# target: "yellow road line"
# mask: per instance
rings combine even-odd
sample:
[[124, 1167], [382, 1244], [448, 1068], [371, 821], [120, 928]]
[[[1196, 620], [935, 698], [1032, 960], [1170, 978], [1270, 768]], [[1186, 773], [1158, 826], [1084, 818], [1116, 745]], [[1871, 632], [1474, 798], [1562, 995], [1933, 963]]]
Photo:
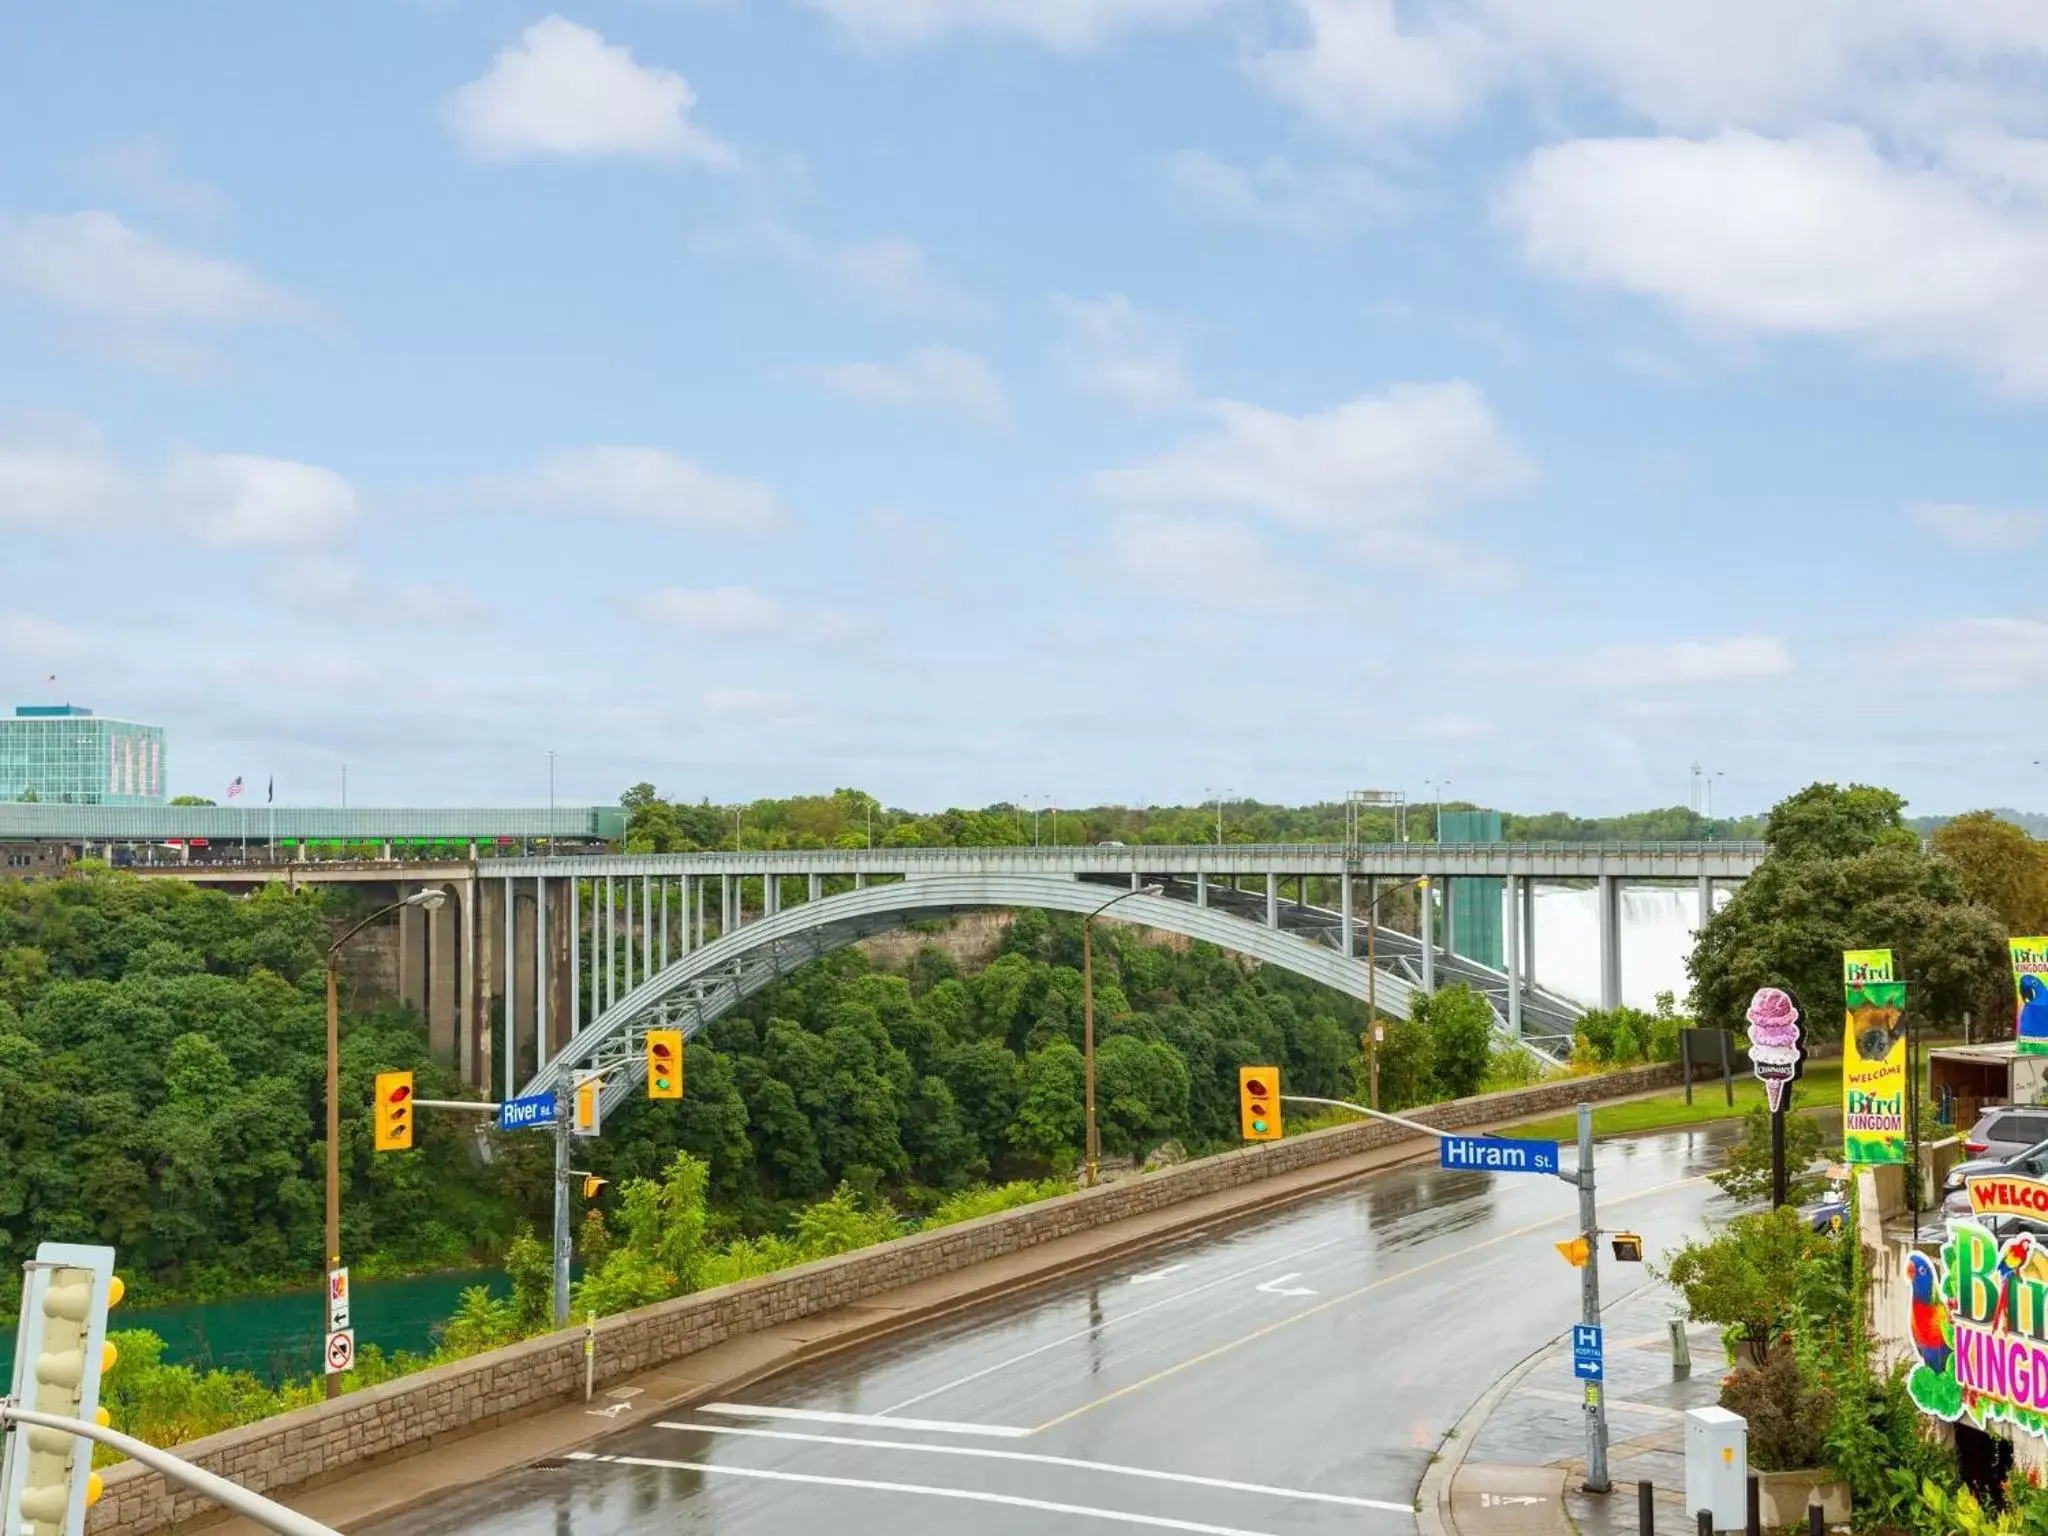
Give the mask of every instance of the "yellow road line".
[[[1042, 1433], [1078, 1417], [1278, 1331], [1290, 1325], [1356, 1299], [1371, 1292], [1516, 1237], [1524, 1236], [1571, 1221], [1571, 1216], [1556, 1216], [1532, 1223], [1424, 1261], [1399, 1272], [1375, 1280], [1260, 1327], [1034, 1426], [1030, 1433]], [[1708, 1181], [1708, 1175], [1695, 1176], [1613, 1197], [1603, 1203], [1611, 1206]]]

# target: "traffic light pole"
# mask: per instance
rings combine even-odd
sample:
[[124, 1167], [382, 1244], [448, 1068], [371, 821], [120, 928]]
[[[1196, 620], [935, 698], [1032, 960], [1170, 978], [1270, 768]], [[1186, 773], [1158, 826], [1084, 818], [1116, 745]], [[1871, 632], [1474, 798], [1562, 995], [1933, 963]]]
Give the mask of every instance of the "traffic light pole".
[[553, 1233], [553, 1317], [556, 1328], [567, 1326], [570, 1315], [571, 1226], [570, 1207], [570, 1107], [567, 1090], [558, 1085], [555, 1090], [555, 1177]]
[[159, 1448], [97, 1424], [19, 1408], [11, 1398], [0, 1398], [0, 1427], [16, 1424], [74, 1435], [110, 1447], [130, 1459], [184, 1485], [283, 1536], [340, 1536], [331, 1528]]

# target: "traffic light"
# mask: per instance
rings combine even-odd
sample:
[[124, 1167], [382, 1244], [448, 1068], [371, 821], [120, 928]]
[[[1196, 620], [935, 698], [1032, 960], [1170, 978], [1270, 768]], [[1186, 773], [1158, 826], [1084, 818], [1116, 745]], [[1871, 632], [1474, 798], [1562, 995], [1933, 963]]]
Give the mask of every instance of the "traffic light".
[[375, 1080], [375, 1131], [374, 1146], [376, 1151], [404, 1150], [412, 1147], [414, 1130], [413, 1119], [414, 1075], [410, 1072], [379, 1073]]
[[648, 1098], [659, 1100], [678, 1100], [684, 1097], [683, 1034], [677, 1029], [648, 1030], [645, 1041]]
[[1612, 1248], [1615, 1259], [1620, 1262], [1632, 1262], [1639, 1263], [1643, 1261], [1643, 1244], [1639, 1234], [1625, 1232], [1616, 1232], [1612, 1238]]
[[592, 1174], [586, 1174], [583, 1179], [582, 1190], [583, 1196], [586, 1200], [595, 1199], [600, 1189], [608, 1182], [606, 1178]]
[[1277, 1067], [1248, 1066], [1240, 1068], [1240, 1106], [1242, 1138], [1248, 1141], [1279, 1140], [1282, 1135], [1282, 1119], [1278, 1094], [1279, 1076]]
[[600, 1135], [601, 1094], [603, 1079], [598, 1073], [590, 1073], [576, 1079], [572, 1099], [571, 1133], [578, 1136], [593, 1137]]
[[[114, 1251], [106, 1247], [42, 1243], [26, 1274], [20, 1326], [16, 1341], [12, 1394], [23, 1407], [42, 1413], [105, 1424], [108, 1418], [98, 1405], [101, 1377], [115, 1362], [115, 1349], [105, 1340], [107, 1310], [122, 1298], [124, 1283], [113, 1273]], [[91, 1471], [91, 1443], [61, 1431], [23, 1427], [8, 1437], [4, 1466], [0, 1466], [0, 1529], [40, 1536], [82, 1536], [86, 1509], [100, 1497], [101, 1479]]]
[[1566, 1242], [1560, 1242], [1555, 1245], [1560, 1254], [1575, 1268], [1583, 1267], [1589, 1262], [1591, 1250], [1587, 1239], [1582, 1236]]

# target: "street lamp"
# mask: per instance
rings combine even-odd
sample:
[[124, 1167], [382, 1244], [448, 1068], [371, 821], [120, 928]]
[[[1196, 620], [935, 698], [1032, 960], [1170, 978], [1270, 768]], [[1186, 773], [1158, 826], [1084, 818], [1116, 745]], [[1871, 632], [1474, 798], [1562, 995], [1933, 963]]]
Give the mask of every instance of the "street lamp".
[[555, 769], [557, 754], [553, 749], [546, 752], [548, 767], [548, 812], [547, 835], [549, 857], [554, 854], [555, 822]]
[[1385, 897], [1409, 886], [1418, 885], [1423, 888], [1423, 900], [1430, 900], [1430, 876], [1421, 876], [1381, 889], [1375, 888], [1368, 902], [1367, 918], [1368, 1002], [1368, 1028], [1370, 1075], [1370, 1105], [1376, 1111], [1379, 1107], [1378, 1064], [1379, 1028], [1376, 1006], [1376, 945], [1377, 911], [1379, 904]]
[[[326, 1130], [326, 1246], [329, 1271], [340, 1267], [339, 1086], [338, 1044], [339, 1040], [338, 987], [339, 961], [343, 948], [366, 927], [393, 912], [409, 907], [432, 912], [444, 905], [448, 895], [440, 887], [426, 887], [367, 916], [330, 945], [326, 969]], [[339, 1396], [341, 1383], [338, 1373], [326, 1376], [326, 1395], [330, 1400]]]
[[1096, 1111], [1096, 1069], [1092, 951], [1092, 930], [1095, 919], [1117, 903], [1136, 895], [1157, 896], [1163, 894], [1163, 885], [1154, 884], [1123, 891], [1084, 917], [1084, 1057], [1085, 1135], [1084, 1182], [1087, 1187], [1095, 1187], [1098, 1181], [1099, 1145]]
[[1237, 792], [1231, 788], [1212, 788], [1206, 791], [1207, 796], [1215, 801], [1217, 830], [1216, 843], [1219, 848], [1224, 845], [1224, 805], [1226, 796], [1233, 796]]

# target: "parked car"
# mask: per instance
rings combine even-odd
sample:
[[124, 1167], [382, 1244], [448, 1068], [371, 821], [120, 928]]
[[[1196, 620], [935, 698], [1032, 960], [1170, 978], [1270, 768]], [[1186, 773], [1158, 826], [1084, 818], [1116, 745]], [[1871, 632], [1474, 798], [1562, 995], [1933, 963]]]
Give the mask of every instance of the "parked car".
[[[1970, 1178], [1988, 1174], [2011, 1173], [2036, 1178], [2048, 1177], [2048, 1126], [2043, 1126], [2043, 1139], [2001, 1156], [1974, 1155], [1952, 1167], [1943, 1186], [1941, 1209], [1946, 1216], [1970, 1215], [1970, 1204], [1965, 1182]], [[2011, 1146], [2003, 1140], [1993, 1141], [1980, 1134], [1994, 1115], [2001, 1117], [1990, 1129], [1995, 1134], [2017, 1131], [2036, 1121], [2048, 1120], [2048, 1113], [2037, 1111], [2015, 1115], [2007, 1110], [1989, 1111], [1972, 1130], [1966, 1151], [1981, 1146]]]
[[1965, 1159], [2003, 1160], [2014, 1157], [2048, 1139], [2048, 1106], [1997, 1106], [1985, 1109], [1965, 1136], [1963, 1150]]

